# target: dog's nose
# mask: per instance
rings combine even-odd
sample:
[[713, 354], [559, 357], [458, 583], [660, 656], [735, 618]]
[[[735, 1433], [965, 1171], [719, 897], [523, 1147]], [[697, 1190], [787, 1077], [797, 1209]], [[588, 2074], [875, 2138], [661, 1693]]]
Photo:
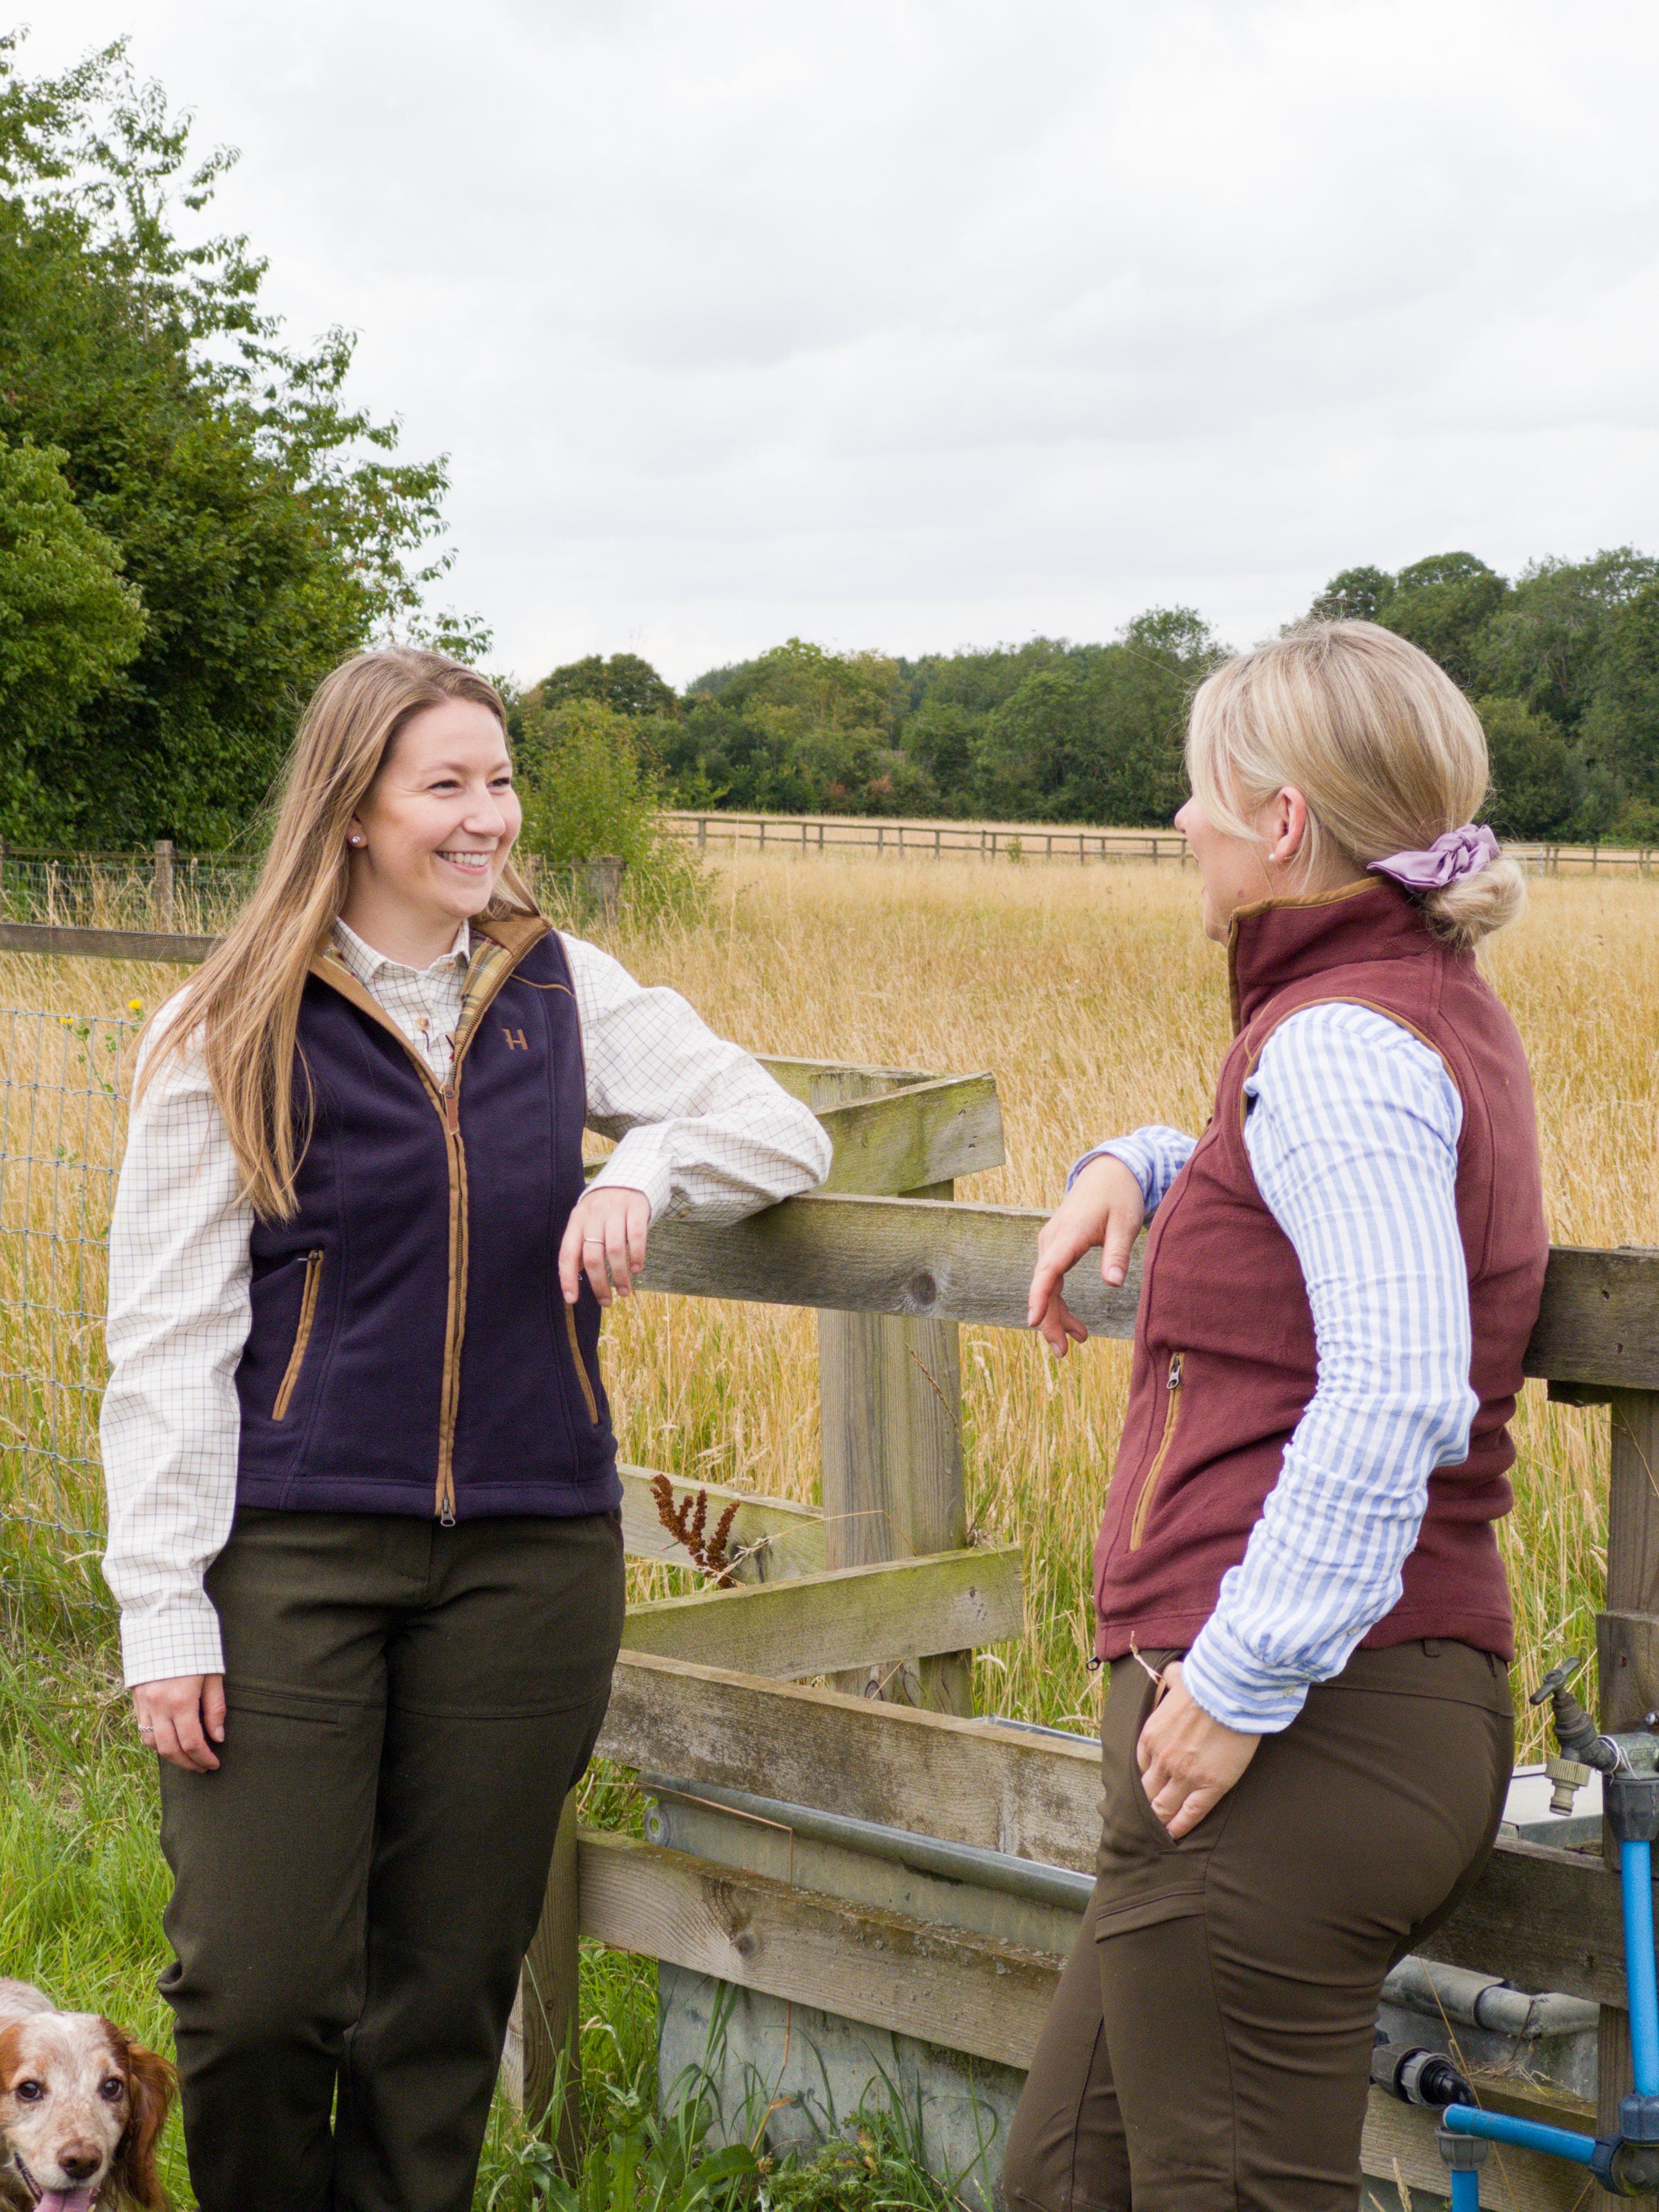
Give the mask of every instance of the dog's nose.
[[60, 2150], [58, 2160], [60, 2169], [69, 2179], [71, 2183], [78, 2185], [88, 2180], [98, 2169], [101, 2162], [101, 2154], [96, 2148], [70, 2145]]

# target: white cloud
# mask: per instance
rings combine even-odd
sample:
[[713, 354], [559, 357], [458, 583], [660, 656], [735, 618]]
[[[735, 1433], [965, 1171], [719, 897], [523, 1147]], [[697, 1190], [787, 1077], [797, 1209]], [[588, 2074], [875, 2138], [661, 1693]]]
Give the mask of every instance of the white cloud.
[[198, 113], [200, 137], [243, 148], [218, 211], [272, 258], [268, 295], [301, 337], [340, 319], [361, 331], [358, 393], [404, 419], [408, 450], [453, 453], [455, 601], [485, 613], [502, 664], [529, 678], [578, 651], [634, 647], [680, 678], [794, 632], [910, 652], [1031, 633], [1102, 635], [1149, 602], [1193, 602], [1237, 641], [1270, 630], [1335, 568], [1467, 545], [1499, 565], [1632, 539], [1658, 546], [1659, 188], [1650, 125], [1659, 18], [1635, 0], [1569, 11], [1548, 0], [820, 0], [811, 8], [752, 0], [290, 1], [278, 15], [234, 0], [61, 0], [25, 65], [54, 64], [130, 27], [135, 62]]

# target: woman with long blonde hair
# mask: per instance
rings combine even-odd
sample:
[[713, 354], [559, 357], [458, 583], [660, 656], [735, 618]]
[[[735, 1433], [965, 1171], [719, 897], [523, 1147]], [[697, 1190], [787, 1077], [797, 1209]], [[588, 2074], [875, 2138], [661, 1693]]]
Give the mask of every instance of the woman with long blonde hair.
[[[727, 1221], [823, 1180], [830, 1146], [815, 1119], [672, 992], [641, 988], [612, 958], [550, 927], [511, 860], [520, 820], [501, 700], [484, 678], [435, 653], [366, 653], [326, 678], [304, 715], [259, 880], [244, 913], [191, 982], [158, 1012], [144, 1046], [111, 1237], [108, 1385], [101, 1424], [111, 1515], [107, 1559], [139, 1734], [161, 1759], [163, 1846], [173, 1874], [168, 1972], [192, 2183], [205, 2212], [465, 2212], [509, 2012], [542, 1901], [558, 1812], [596, 1742], [620, 1635], [623, 1581], [617, 1449], [597, 1357], [601, 1309], [633, 1288], [653, 1221], [669, 1212]], [[620, 1140], [585, 1186], [583, 1127]]]
[[1177, 817], [1198, 864], [1205, 933], [1227, 947], [1234, 1034], [1203, 1137], [1149, 1127], [1085, 1154], [1041, 1241], [1029, 1316], [1057, 1353], [1086, 1334], [1063, 1299], [1066, 1271], [1097, 1246], [1105, 1281], [1121, 1285], [1143, 1222], [1147, 1235], [1125, 1425], [1095, 1557], [1096, 1655], [1111, 1667], [1103, 1725], [1103, 1827], [1095, 1893], [1043, 2033], [1008, 2144], [1003, 2188], [1018, 2212], [1353, 2212], [1376, 2007], [1386, 1972], [1447, 1914], [1491, 1849], [1510, 1777], [1512, 1620], [1493, 1524], [1510, 1506], [1509, 1430], [1548, 1250], [1530, 1081], [1519, 1036], [1473, 955], [1522, 904], [1521, 875], [1475, 819], [1487, 789], [1486, 740], [1470, 704], [1428, 657], [1379, 627], [1319, 625], [1230, 662], [1197, 693], [1187, 746], [1192, 795]]

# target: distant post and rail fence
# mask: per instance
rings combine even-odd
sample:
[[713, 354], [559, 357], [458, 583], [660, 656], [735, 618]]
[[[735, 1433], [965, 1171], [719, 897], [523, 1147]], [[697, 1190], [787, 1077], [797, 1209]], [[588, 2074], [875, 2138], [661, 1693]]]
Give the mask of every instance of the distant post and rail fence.
[[[744, 852], [813, 858], [869, 854], [878, 858], [1056, 863], [1080, 866], [1100, 863], [1186, 866], [1192, 857], [1187, 840], [1179, 831], [1045, 823], [994, 823], [842, 815], [781, 815], [719, 811], [671, 811], [661, 817], [670, 833], [694, 845], [701, 854]], [[1507, 843], [1504, 850], [1532, 875], [1651, 875], [1659, 874], [1659, 848], [1629, 848], [1525, 842]]]
[[[969, 1713], [970, 1653], [1023, 1630], [1021, 1547], [973, 1543], [966, 1523], [957, 1329], [963, 1323], [1020, 1331], [1042, 1212], [957, 1201], [956, 1179], [1004, 1160], [994, 1079], [772, 1058], [774, 1075], [819, 1115], [834, 1143], [826, 1188], [718, 1230], [665, 1220], [652, 1233], [646, 1291], [810, 1308], [819, 1316], [823, 1506], [707, 1486], [704, 1512], [732, 1507], [726, 1572], [690, 1595], [630, 1606], [600, 1752], [639, 1774], [651, 1805], [646, 1839], [581, 1828], [567, 1803], [542, 1923], [526, 1965], [507, 2074], [526, 2111], [573, 2136], [580, 1937], [658, 1961], [665, 2085], [673, 2040], [723, 2007], [732, 2051], [760, 2073], [769, 2123], [807, 2095], [821, 2051], [826, 2078], [874, 2041], [918, 2081], [923, 2105], [1004, 2113], [1030, 2057], [1091, 1877], [1098, 1827], [1097, 1742]], [[1556, 1248], [1525, 1368], [1566, 1402], [1610, 1406], [1608, 1598], [1599, 1624], [1602, 1724], [1627, 1728], [1659, 1703], [1659, 1251]], [[1474, 1887], [1425, 1947], [1424, 1975], [1457, 1966], [1484, 1990], [1503, 1980], [1598, 2008], [1601, 2119], [1615, 2118], [1631, 2063], [1618, 1876], [1591, 1850], [1503, 1838]], [[119, 1140], [116, 1119], [96, 1194], [65, 1206], [58, 1183], [90, 1170], [50, 1131], [25, 1146], [52, 1194], [0, 1153], [0, 1239], [58, 1238], [61, 1218], [93, 1251]], [[1365, 2172], [1431, 2192], [1443, 2186], [1431, 2116], [1371, 2093]], [[632, 1557], [687, 1564], [663, 1509], [697, 1498], [693, 1485], [624, 1467], [623, 1545]], [[1482, 2170], [1481, 2202], [1505, 2212], [1567, 2212], [1567, 2169], [1516, 2152]], [[1066, 1299], [1096, 1335], [1133, 1334], [1139, 1273], [1111, 1291], [1087, 1257], [1067, 1276]], [[1582, 2125], [1588, 2117], [1517, 2074], [1474, 2075], [1483, 2102]], [[200, 959], [206, 941], [156, 934], [153, 959]], [[982, 2173], [959, 2186], [986, 2204], [999, 2154], [981, 2150]], [[88, 1079], [118, 1118], [118, 1085]], [[20, 1408], [51, 1379], [23, 1376]], [[0, 1090], [44, 1078], [0, 1069]], [[5, 1451], [29, 1453], [26, 1419]]]

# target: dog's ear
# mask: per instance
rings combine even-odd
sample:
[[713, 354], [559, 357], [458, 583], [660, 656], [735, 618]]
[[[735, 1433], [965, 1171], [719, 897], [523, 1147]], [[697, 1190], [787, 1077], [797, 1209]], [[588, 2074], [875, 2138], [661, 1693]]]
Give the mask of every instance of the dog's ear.
[[147, 2212], [166, 2212], [167, 2200], [156, 2169], [155, 2147], [168, 2112], [176, 2085], [175, 2069], [165, 2058], [131, 2040], [106, 2021], [126, 2077], [130, 2107], [129, 2119], [116, 2152], [114, 2176], [118, 2189]]
[[12, 2075], [17, 2064], [22, 2030], [20, 2023], [14, 2023], [0, 2030], [0, 2095], [9, 2088]]

